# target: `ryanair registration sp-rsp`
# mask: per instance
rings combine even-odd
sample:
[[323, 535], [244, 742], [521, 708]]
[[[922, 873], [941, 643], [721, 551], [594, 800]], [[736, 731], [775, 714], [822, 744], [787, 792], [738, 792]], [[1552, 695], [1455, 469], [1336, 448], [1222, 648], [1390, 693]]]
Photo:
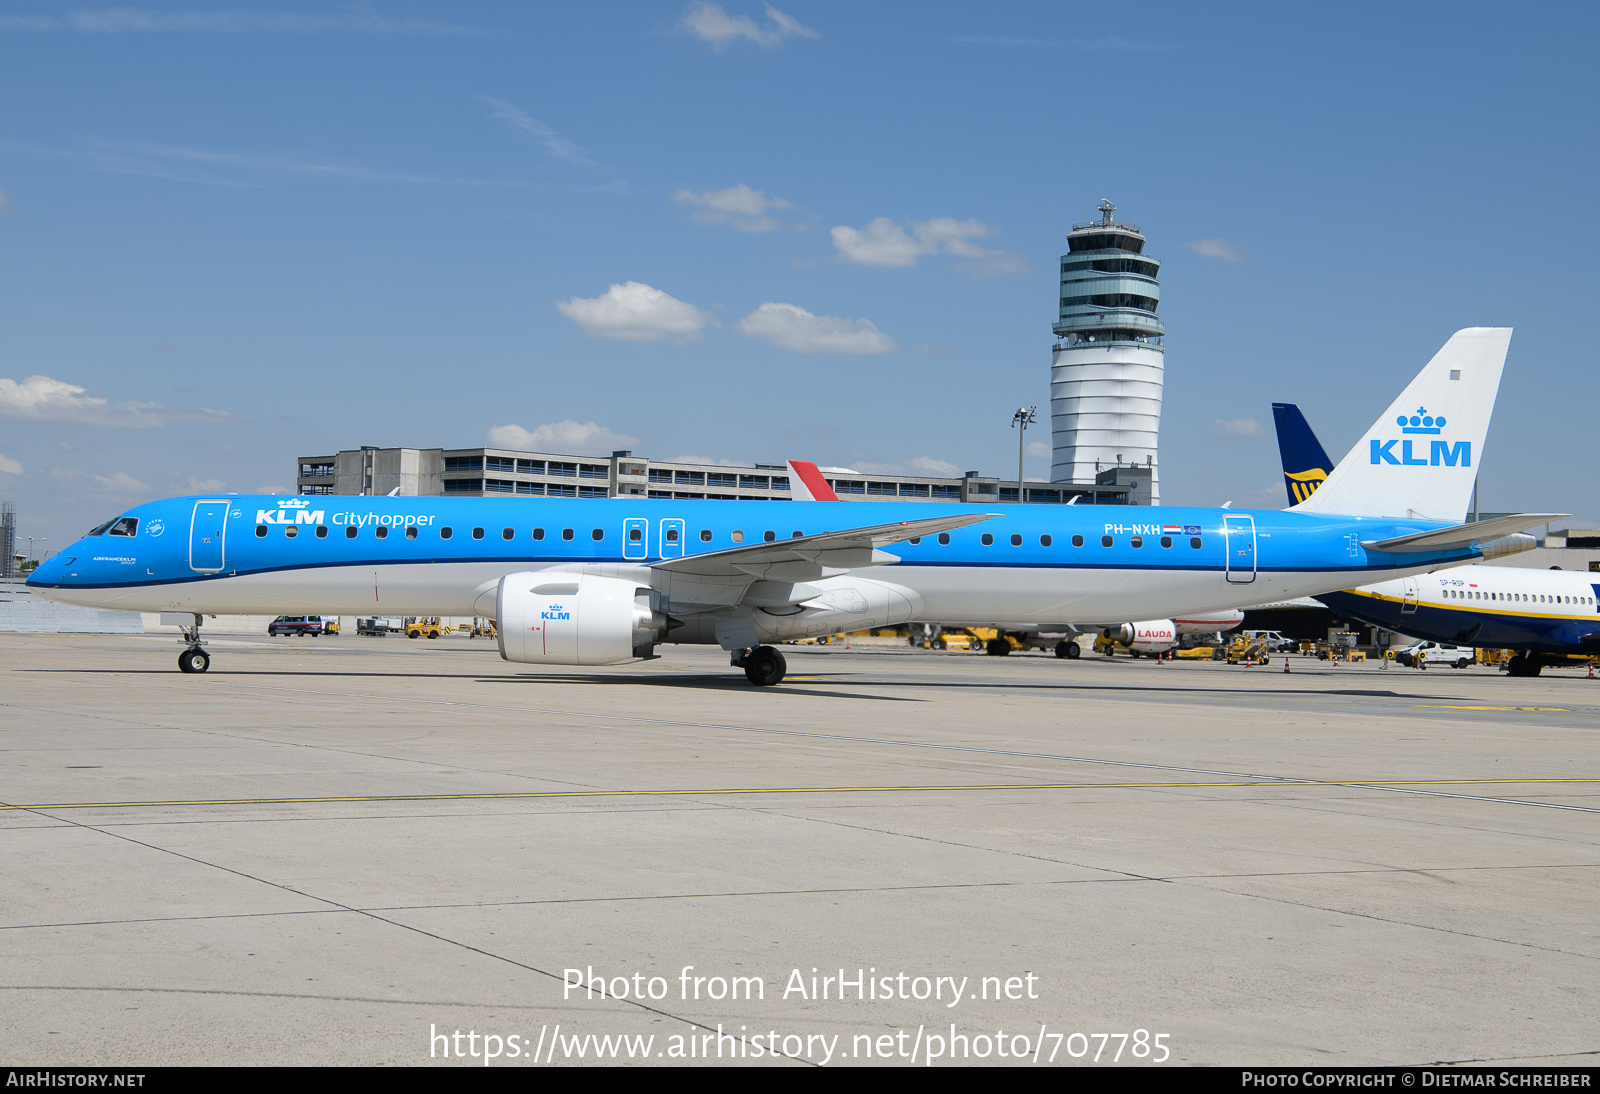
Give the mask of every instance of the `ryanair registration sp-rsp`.
[[[1516, 547], [1517, 533], [1552, 517], [1535, 513], [1462, 526], [1508, 347], [1510, 329], [1477, 327], [1456, 333], [1314, 495], [1292, 511], [1015, 505], [990, 513], [965, 505], [804, 501], [764, 505], [708, 500], [518, 500], [490, 498], [191, 496], [143, 504], [98, 527], [33, 572], [28, 585], [46, 598], [95, 607], [192, 615], [179, 668], [203, 673], [211, 661], [198, 635], [204, 614], [361, 613], [489, 616], [496, 620], [502, 658], [543, 665], [613, 665], [651, 658], [664, 642], [717, 644], [756, 685], [778, 684], [787, 669], [775, 642], [916, 621], [999, 624], [1023, 629], [1216, 611], [1427, 572]], [[1430, 407], [1430, 445], [1419, 445], [1396, 418], [1416, 406]]]

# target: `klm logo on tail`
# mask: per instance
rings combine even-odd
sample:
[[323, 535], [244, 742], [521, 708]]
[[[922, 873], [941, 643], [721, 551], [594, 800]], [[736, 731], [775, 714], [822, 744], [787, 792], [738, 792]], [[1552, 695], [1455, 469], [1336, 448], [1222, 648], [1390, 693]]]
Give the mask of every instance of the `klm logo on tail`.
[[[1370, 464], [1374, 465], [1471, 467], [1471, 441], [1459, 441], [1452, 444], [1445, 440], [1432, 440], [1426, 457], [1414, 451], [1415, 440], [1398, 438], [1389, 440], [1370, 439]], [[1446, 417], [1428, 415], [1425, 407], [1419, 407], [1415, 414], [1397, 416], [1396, 423], [1404, 434], [1439, 435], [1447, 424]], [[1400, 446], [1398, 454], [1395, 450], [1396, 445]]]

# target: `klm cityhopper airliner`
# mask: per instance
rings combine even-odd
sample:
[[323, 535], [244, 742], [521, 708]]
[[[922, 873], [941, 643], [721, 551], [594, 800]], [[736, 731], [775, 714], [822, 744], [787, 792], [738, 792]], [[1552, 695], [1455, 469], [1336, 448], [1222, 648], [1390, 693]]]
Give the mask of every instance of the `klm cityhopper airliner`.
[[[1600, 583], [1581, 573], [1470, 565], [1318, 595], [1316, 599], [1344, 615], [1420, 638], [1453, 645], [1520, 650], [1506, 665], [1512, 676], [1538, 676], [1547, 656], [1600, 655]], [[1329, 474], [1332, 464], [1297, 405], [1273, 404], [1286, 487], [1292, 505], [1306, 500]]]
[[[32, 573], [29, 586], [50, 599], [108, 608], [193, 614], [179, 668], [202, 673], [210, 664], [198, 634], [201, 614], [359, 613], [493, 616], [502, 656], [509, 661], [548, 665], [612, 665], [651, 657], [660, 642], [716, 643], [759, 685], [777, 684], [787, 670], [782, 655], [767, 643], [907, 622], [994, 623], [1018, 627], [1209, 612], [1340, 589], [1376, 577], [1406, 577], [1484, 557], [1490, 541], [1551, 518], [1530, 514], [1466, 527], [1436, 514], [1464, 509], [1509, 346], [1509, 329], [1475, 328], [1455, 334], [1300, 512], [1014, 505], [993, 513], [962, 505], [802, 502], [784, 505], [626, 497], [600, 500], [195, 496], [144, 504], [99, 527]], [[1395, 414], [1420, 404], [1431, 408], [1420, 449]], [[1323, 498], [1338, 499], [1338, 510], [1315, 511]]]

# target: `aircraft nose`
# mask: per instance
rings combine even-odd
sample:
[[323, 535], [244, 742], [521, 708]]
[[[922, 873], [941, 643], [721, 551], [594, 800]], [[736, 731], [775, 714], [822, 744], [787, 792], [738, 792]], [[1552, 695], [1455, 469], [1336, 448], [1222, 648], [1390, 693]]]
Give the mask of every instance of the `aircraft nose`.
[[26, 584], [32, 586], [57, 586], [67, 583], [67, 560], [77, 554], [78, 545], [75, 544], [64, 552], [59, 553], [39, 564], [29, 575]]

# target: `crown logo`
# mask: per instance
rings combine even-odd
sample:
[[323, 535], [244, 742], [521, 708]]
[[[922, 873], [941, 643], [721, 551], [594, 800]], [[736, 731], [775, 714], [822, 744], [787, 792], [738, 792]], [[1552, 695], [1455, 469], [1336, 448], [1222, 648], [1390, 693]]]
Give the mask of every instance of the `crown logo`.
[[303, 508], [308, 507], [311, 503], [307, 500], [300, 498], [287, 498], [279, 503], [280, 508]]
[[1402, 433], [1411, 434], [1430, 434], [1437, 435], [1447, 423], [1445, 417], [1428, 415], [1424, 407], [1419, 407], [1416, 413], [1410, 416], [1401, 415], [1396, 418], [1397, 425], [1402, 426]]

